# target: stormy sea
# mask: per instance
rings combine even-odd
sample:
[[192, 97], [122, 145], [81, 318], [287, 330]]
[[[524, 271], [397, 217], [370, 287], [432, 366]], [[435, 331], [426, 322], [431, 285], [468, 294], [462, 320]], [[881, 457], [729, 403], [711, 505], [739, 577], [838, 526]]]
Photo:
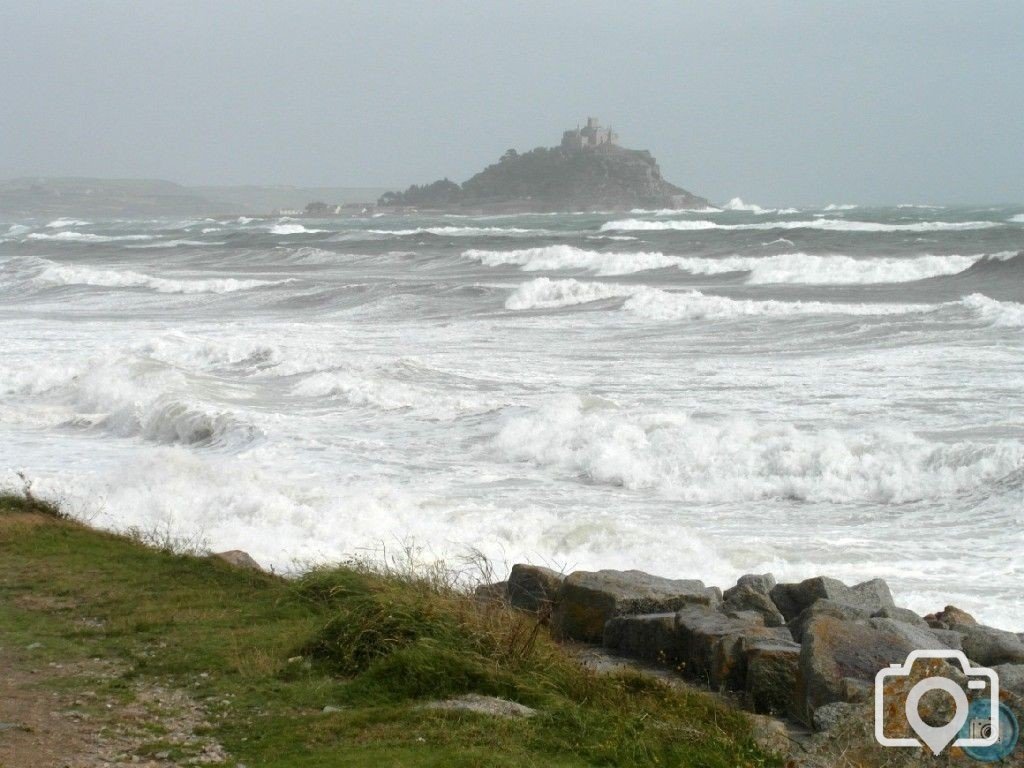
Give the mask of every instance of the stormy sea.
[[925, 614], [952, 602], [993, 625], [1024, 630], [1024, 249], [1024, 208], [921, 206], [764, 209], [735, 200], [723, 209], [489, 217], [386, 215], [361, 219], [222, 218], [197, 220], [18, 219], [0, 222], [0, 486], [20, 489], [22, 471], [37, 495], [60, 500], [77, 516], [112, 530], [137, 529], [247, 552], [276, 570], [410, 547], [425, 557], [457, 558], [475, 547], [501, 568], [526, 560], [562, 569], [631, 568], [728, 587], [742, 573], [771, 571], [782, 581], [826, 574], [851, 582], [877, 577], [888, 579], [898, 602]]

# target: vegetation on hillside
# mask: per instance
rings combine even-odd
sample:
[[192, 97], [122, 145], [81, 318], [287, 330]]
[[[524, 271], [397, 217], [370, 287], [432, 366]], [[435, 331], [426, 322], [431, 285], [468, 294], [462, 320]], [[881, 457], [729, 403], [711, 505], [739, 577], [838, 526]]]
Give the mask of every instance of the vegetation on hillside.
[[[638, 674], [598, 674], [581, 667], [565, 649], [554, 643], [536, 617], [463, 594], [445, 569], [371, 567], [361, 563], [317, 569], [295, 580], [233, 567], [220, 560], [149, 547], [132, 538], [104, 533], [63, 518], [55, 508], [24, 496], [0, 496], [0, 646], [35, 649], [33, 664], [73, 665], [77, 660], [108, 659], [122, 671], [112, 679], [62, 678], [77, 694], [134, 696], [140, 680], [186, 692], [209, 714], [211, 734], [231, 757], [219, 764], [269, 768], [325, 766], [755, 766], [775, 764], [752, 743], [748, 719], [704, 694], [677, 690]], [[424, 708], [424, 702], [469, 692], [499, 696], [537, 709], [535, 717], [513, 719]], [[155, 731], [137, 753], [187, 761], [189, 756], [167, 745], [167, 735]]]

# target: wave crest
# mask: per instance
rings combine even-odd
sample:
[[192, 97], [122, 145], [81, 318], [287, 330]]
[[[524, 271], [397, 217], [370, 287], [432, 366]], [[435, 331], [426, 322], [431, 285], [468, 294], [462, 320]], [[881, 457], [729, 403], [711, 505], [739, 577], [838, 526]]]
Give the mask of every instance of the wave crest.
[[603, 400], [589, 405], [577, 396], [558, 397], [533, 412], [506, 418], [492, 444], [505, 460], [524, 461], [583, 476], [592, 481], [634, 489], [655, 489], [673, 498], [696, 502], [752, 501], [776, 498], [815, 502], [863, 502], [892, 504], [942, 497], [974, 489], [1002, 478], [1024, 462], [1024, 447], [1017, 443], [976, 444], [931, 442], [906, 431], [890, 429], [851, 432], [828, 429], [812, 432], [787, 424], [766, 424], [744, 419], [705, 422], [679, 413], [639, 413], [623, 411]]
[[656, 221], [629, 219], [610, 221], [602, 225], [601, 231], [666, 231], [735, 230], [810, 229], [830, 231], [861, 232], [917, 232], [950, 231], [984, 229], [1002, 226], [999, 222], [985, 221], [947, 222], [936, 221], [905, 224], [893, 224], [837, 219], [822, 218], [812, 220], [790, 221], [779, 221], [744, 224], [720, 224], [707, 220], [664, 220]]
[[585, 250], [567, 245], [550, 246], [506, 251], [470, 250], [463, 252], [463, 257], [479, 261], [486, 266], [517, 265], [525, 272], [582, 269], [603, 276], [621, 275], [663, 268], [674, 268], [696, 275], [715, 275], [736, 272], [749, 272], [748, 284], [872, 284], [905, 282], [958, 273], [972, 266], [981, 257], [952, 255], [946, 256], [925, 255], [908, 258], [857, 258], [841, 255], [816, 255], [799, 252], [763, 257], [736, 256], [715, 258], [676, 256], [655, 252], [604, 252]]
[[221, 294], [290, 282], [290, 280], [278, 280], [274, 281], [250, 279], [242, 280], [234, 278], [174, 279], [156, 277], [132, 271], [108, 270], [69, 265], [60, 265], [49, 262], [37, 276], [36, 280], [59, 285], [85, 285], [112, 288], [146, 288], [161, 293], [179, 293], [183, 294], [214, 293]]
[[512, 310], [547, 309], [571, 306], [615, 298], [625, 298], [622, 309], [649, 320], [725, 319], [749, 316], [782, 316], [802, 314], [832, 314], [872, 316], [927, 312], [935, 309], [935, 305], [849, 304], [806, 301], [752, 300], [705, 294], [699, 291], [668, 291], [641, 285], [629, 285], [599, 282], [583, 282], [572, 279], [555, 280], [542, 277], [520, 285], [506, 301], [506, 308]]

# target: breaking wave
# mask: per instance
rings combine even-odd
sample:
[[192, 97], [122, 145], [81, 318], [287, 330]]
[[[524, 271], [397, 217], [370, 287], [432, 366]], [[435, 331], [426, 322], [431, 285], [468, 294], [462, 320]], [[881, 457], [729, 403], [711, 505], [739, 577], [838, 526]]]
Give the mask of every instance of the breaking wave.
[[772, 212], [776, 209], [766, 209], [758, 205], [745, 203], [740, 197], [734, 197], [727, 202], [723, 207], [724, 210], [731, 211], [740, 211], [758, 214], [763, 214]]
[[723, 206], [722, 210], [729, 211], [749, 212], [756, 215], [777, 214], [784, 215], [797, 213], [800, 211], [795, 208], [764, 208], [758, 205], [745, 203], [741, 198], [735, 197]]
[[420, 234], [426, 234], [456, 236], [494, 235], [519, 234], [543, 234], [546, 230], [541, 230], [510, 227], [472, 227], [438, 226], [396, 230], [365, 230], [368, 232], [381, 235], [406, 236]]
[[72, 231], [62, 231], [51, 234], [47, 233], [29, 233], [25, 239], [39, 241], [73, 242], [84, 243], [100, 243], [120, 241], [141, 241], [154, 239], [154, 235], [101, 235], [89, 233], [83, 233]]
[[272, 226], [269, 230], [271, 234], [279, 235], [308, 234], [322, 233], [328, 231], [320, 229], [307, 229], [303, 224], [277, 224]]
[[979, 444], [967, 442], [935, 443], [903, 430], [880, 428], [866, 431], [804, 430], [789, 424], [766, 424], [744, 418], [713, 421], [699, 420], [682, 413], [640, 413], [621, 409], [608, 401], [568, 395], [555, 398], [536, 410], [506, 417], [493, 440], [494, 449], [506, 460], [529, 462], [587, 478], [593, 482], [635, 489], [653, 489], [676, 499], [708, 503], [770, 499], [790, 499], [807, 502], [864, 502], [894, 504], [945, 497], [990, 484], [1016, 470], [1024, 459], [1024, 448], [1018, 443]]
[[682, 209], [676, 208], [650, 209], [636, 208], [629, 210], [629, 213], [637, 215], [657, 215], [661, 216], [703, 213], [720, 213], [724, 209], [712, 206], [706, 206], [701, 208], [690, 208]]
[[172, 366], [200, 372], [229, 368], [239, 370], [259, 370], [275, 366], [282, 362], [283, 354], [278, 347], [250, 338], [235, 336], [224, 338], [214, 338], [174, 331], [152, 338], [133, 347], [132, 351], [136, 354]]
[[856, 258], [840, 255], [819, 256], [798, 252], [765, 257], [738, 256], [714, 258], [676, 256], [655, 252], [602, 252], [586, 250], [566, 245], [504, 251], [470, 250], [463, 252], [463, 257], [479, 261], [486, 266], [515, 265], [526, 271], [587, 270], [602, 276], [622, 275], [662, 268], [675, 268], [696, 275], [712, 275], [749, 271], [748, 284], [873, 284], [909, 282], [935, 276], [955, 274], [969, 268], [981, 257], [952, 255], [946, 256], [925, 255], [911, 258]]
[[1007, 220], [1014, 223], [1024, 223], [1024, 213], [1019, 214], [1012, 216]]
[[69, 218], [59, 218], [50, 222], [45, 226], [48, 228], [63, 228], [71, 226], [88, 226], [91, 222]]
[[971, 310], [992, 327], [1024, 328], [1024, 304], [996, 300], [979, 293], [966, 296], [959, 303]]
[[560, 308], [615, 298], [625, 298], [622, 309], [643, 318], [652, 320], [711, 319], [726, 319], [748, 316], [784, 316], [802, 314], [831, 314], [876, 316], [933, 311], [935, 305], [849, 304], [805, 301], [751, 300], [704, 294], [698, 291], [672, 292], [640, 285], [627, 285], [598, 282], [583, 282], [572, 279], [556, 280], [542, 277], [520, 285], [506, 300], [505, 307], [513, 311]]
[[505, 302], [505, 307], [510, 310], [521, 310], [555, 308], [587, 303], [613, 298], [628, 297], [640, 288], [638, 287], [596, 282], [581, 282], [573, 279], [557, 280], [542, 277], [519, 286]]
[[808, 221], [781, 221], [747, 224], [720, 224], [707, 220], [669, 220], [653, 221], [630, 219], [611, 221], [602, 225], [601, 231], [650, 231], [669, 230], [692, 231], [721, 229], [730, 230], [811, 229], [831, 231], [858, 232], [918, 232], [972, 230], [991, 228], [1001, 226], [999, 222], [985, 221], [947, 222], [919, 222], [908, 224], [894, 224], [822, 218]]
[[550, 271], [568, 269], [587, 269], [601, 275], [618, 275], [675, 266], [679, 264], [679, 257], [669, 256], [659, 253], [629, 252], [617, 253], [590, 251], [567, 245], [550, 245], [542, 247], [502, 251], [471, 249], [463, 252], [462, 257], [480, 262], [486, 266], [515, 265], [526, 271]]
[[832, 303], [828, 302], [737, 299], [694, 291], [667, 291], [647, 286], [597, 282], [587, 282], [570, 279], [555, 280], [542, 277], [522, 284], [506, 299], [505, 308], [514, 311], [555, 309], [614, 299], [624, 299], [621, 309], [644, 319], [659, 321], [684, 320], [722, 320], [747, 317], [781, 317], [797, 315], [826, 315], [881, 316], [925, 314], [941, 310], [967, 309], [973, 317], [991, 327], [1024, 328], [1024, 304], [996, 300], [979, 293], [971, 294], [956, 301], [939, 304]]
[[182, 294], [215, 293], [220, 294], [285, 283], [291, 280], [280, 280], [274, 281], [250, 279], [246, 280], [231, 278], [209, 278], [193, 280], [160, 278], [132, 271], [120, 271], [49, 263], [35, 279], [57, 285], [86, 285], [113, 288], [146, 288], [161, 293], [178, 293]]
[[205, 405], [189, 394], [191, 381], [182, 373], [132, 356], [116, 356], [112, 359], [94, 358], [79, 367], [37, 370], [15, 383], [21, 391], [46, 392], [62, 401], [72, 414], [63, 426], [104, 431], [122, 437], [137, 437], [150, 442], [196, 446], [242, 446], [250, 443], [263, 434], [261, 430], [235, 413]]

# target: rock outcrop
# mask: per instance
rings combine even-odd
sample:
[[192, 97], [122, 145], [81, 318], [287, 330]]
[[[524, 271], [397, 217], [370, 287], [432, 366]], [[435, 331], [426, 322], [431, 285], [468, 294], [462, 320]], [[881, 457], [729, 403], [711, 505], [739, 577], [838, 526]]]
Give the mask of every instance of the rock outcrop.
[[538, 148], [521, 154], [511, 149], [500, 159], [460, 185], [447, 179], [420, 186], [415, 185], [402, 192], [388, 192], [377, 201], [381, 207], [413, 207], [418, 209], [472, 212], [499, 212], [610, 211], [638, 208], [659, 209], [669, 208], [682, 209], [708, 207], [708, 201], [666, 181], [662, 176], [657, 162], [649, 151], [623, 148], [612, 142], [600, 146], [575, 149], [564, 147]]
[[212, 554], [211, 557], [216, 558], [236, 567], [245, 569], [256, 570], [262, 570], [261, 566], [247, 552], [240, 550], [231, 550]]
[[571, 574], [564, 580], [556, 597], [552, 621], [555, 635], [563, 638], [592, 642], [602, 642], [606, 622], [615, 616], [673, 611], [687, 604], [697, 603], [707, 605], [721, 603], [721, 592], [716, 588], [706, 587], [702, 581], [668, 579], [633, 570], [627, 571], [602, 570], [597, 572], [578, 571]]
[[[1018, 700], [1024, 693], [1024, 640], [1017, 634], [982, 625], [964, 611], [951, 607], [925, 617], [895, 604], [887, 583], [877, 579], [850, 586], [825, 576], [779, 585], [770, 574], [744, 576], [723, 594], [698, 580], [667, 579], [637, 571], [574, 572], [563, 580], [553, 572], [531, 566], [516, 566], [508, 584], [522, 584], [521, 608], [533, 604], [539, 612], [551, 609], [553, 634], [564, 639], [602, 644], [607, 651], [674, 670], [714, 690], [735, 692], [752, 711], [795, 720], [816, 731], [842, 731], [842, 739], [869, 753], [876, 749], [870, 724], [876, 676], [880, 670], [903, 664], [912, 651], [963, 651], [971, 666], [994, 667], [1002, 680], [1004, 694]], [[965, 687], [966, 678], [957, 659], [927, 658], [886, 685], [886, 696], [894, 696], [893, 715], [897, 720], [913, 683], [927, 676], [944, 676]], [[831, 738], [816, 745], [826, 753], [831, 749]]]
[[532, 611], [549, 610], [564, 580], [562, 574], [545, 567], [523, 564], [517, 564], [512, 567], [507, 584], [507, 600], [514, 607]]

